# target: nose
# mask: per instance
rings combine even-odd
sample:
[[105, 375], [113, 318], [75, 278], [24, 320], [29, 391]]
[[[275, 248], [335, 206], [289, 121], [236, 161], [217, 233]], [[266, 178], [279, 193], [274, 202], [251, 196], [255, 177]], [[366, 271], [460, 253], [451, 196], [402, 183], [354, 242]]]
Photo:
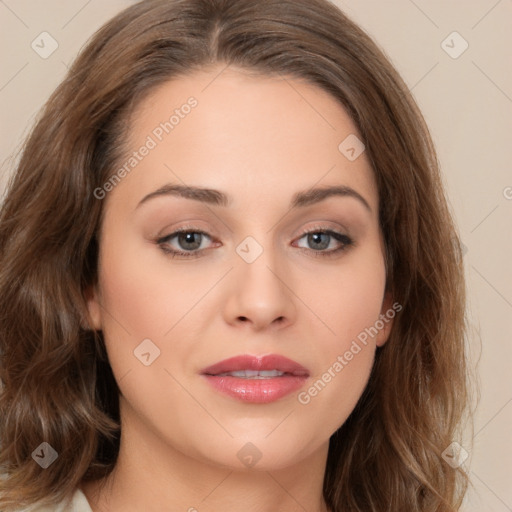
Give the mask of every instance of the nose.
[[297, 296], [294, 293], [290, 275], [278, 261], [270, 249], [265, 249], [261, 255], [252, 263], [248, 263], [241, 259], [236, 262], [235, 268], [231, 273], [227, 294], [227, 299], [224, 303], [223, 313], [226, 322], [232, 325], [248, 324], [253, 331], [260, 331], [266, 329], [278, 329], [283, 328], [295, 322]]

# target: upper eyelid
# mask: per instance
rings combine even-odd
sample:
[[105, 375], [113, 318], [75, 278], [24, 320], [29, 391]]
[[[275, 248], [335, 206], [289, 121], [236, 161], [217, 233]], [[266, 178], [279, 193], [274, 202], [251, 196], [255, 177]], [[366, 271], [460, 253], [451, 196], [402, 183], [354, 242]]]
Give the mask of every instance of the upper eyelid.
[[[347, 227], [338, 222], [329, 221], [331, 225], [325, 225], [325, 221], [312, 221], [314, 224], [306, 229], [299, 232], [302, 234], [309, 233], [313, 230], [324, 231], [343, 231], [342, 235], [343, 234], [349, 235], [351, 230]], [[164, 238], [172, 235], [178, 233], [184, 232], [189, 232], [202, 233], [214, 238], [208, 231], [208, 228], [202, 228], [198, 226], [184, 224], [186, 225], [181, 226], [175, 229], [167, 235], [163, 235], [159, 238]], [[333, 223], [338, 225], [336, 227], [332, 226]]]
[[[216, 242], [216, 237], [213, 236], [206, 231], [200, 228], [184, 226], [176, 229], [167, 235], [161, 236], [155, 241], [158, 243], [163, 243], [167, 240], [171, 239], [182, 233], [199, 233], [209, 238], [212, 242]], [[345, 228], [340, 230], [325, 226], [317, 225], [302, 231], [298, 236], [294, 237], [294, 240], [302, 238], [307, 235], [313, 233], [322, 232], [328, 234], [333, 233], [348, 237], [349, 239], [353, 241], [353, 237], [349, 234]], [[195, 249], [195, 251], [186, 251], [192, 253], [201, 251], [205, 249]]]
[[[200, 233], [213, 239], [216, 238], [206, 230], [201, 228], [184, 226], [176, 229], [166, 235], [159, 236], [158, 239], [162, 239], [169, 238], [177, 234], [193, 232], [194, 233]], [[316, 225], [301, 231], [300, 236], [314, 232], [318, 232], [322, 231], [327, 232], [336, 232], [345, 231], [339, 234], [345, 234], [349, 237], [348, 229], [342, 227], [338, 228], [334, 228], [329, 226], [321, 225]]]

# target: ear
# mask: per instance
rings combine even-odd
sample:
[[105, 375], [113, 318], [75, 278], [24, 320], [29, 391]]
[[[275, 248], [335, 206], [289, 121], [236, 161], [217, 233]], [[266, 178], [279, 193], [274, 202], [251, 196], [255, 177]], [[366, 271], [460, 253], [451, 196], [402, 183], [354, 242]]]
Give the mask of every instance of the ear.
[[95, 286], [91, 285], [85, 290], [84, 295], [86, 300], [86, 304], [89, 317], [88, 324], [81, 326], [85, 329], [90, 330], [102, 330], [102, 321], [101, 308], [99, 300], [99, 294]]
[[379, 347], [383, 346], [388, 340], [396, 313], [402, 309], [402, 306], [397, 303], [393, 304], [393, 298], [388, 290], [384, 296], [378, 322], [379, 331], [376, 337], [376, 345]]

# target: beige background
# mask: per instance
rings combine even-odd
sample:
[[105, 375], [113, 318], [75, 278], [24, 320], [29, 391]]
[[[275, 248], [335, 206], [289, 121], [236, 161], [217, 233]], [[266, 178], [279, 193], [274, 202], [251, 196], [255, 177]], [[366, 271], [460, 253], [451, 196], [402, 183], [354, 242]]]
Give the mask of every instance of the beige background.
[[[466, 439], [457, 440], [471, 453], [465, 465], [470, 468], [474, 489], [468, 495], [463, 510], [467, 512], [512, 512], [512, 370], [511, 322], [512, 310], [511, 248], [512, 204], [511, 139], [512, 127], [512, 69], [510, 55], [512, 40], [512, 0], [396, 0], [385, 2], [374, 0], [337, 0], [337, 4], [370, 34], [386, 52], [413, 92], [431, 129], [444, 174], [446, 186], [467, 252], [464, 258], [470, 296], [469, 311], [473, 333], [469, 341], [480, 379], [481, 393], [473, 437], [468, 429]], [[42, 2], [31, 0], [0, 0], [0, 33], [2, 65], [0, 73], [0, 110], [2, 119], [0, 137], [0, 190], [4, 189], [7, 177], [15, 162], [16, 154], [40, 107], [64, 76], [68, 66], [80, 48], [96, 29], [122, 8], [130, 4], [129, 0], [49, 0]], [[58, 42], [58, 49], [44, 60], [30, 46], [44, 30]], [[454, 59], [441, 46], [445, 39], [444, 47], [455, 56], [468, 44], [467, 50]], [[461, 35], [448, 37], [454, 30]]]

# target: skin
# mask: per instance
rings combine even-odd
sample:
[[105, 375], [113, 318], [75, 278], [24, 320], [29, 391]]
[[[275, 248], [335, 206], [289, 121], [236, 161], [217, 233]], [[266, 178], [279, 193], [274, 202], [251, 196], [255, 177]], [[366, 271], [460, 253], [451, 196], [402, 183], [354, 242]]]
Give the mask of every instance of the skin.
[[[308, 404], [299, 403], [296, 392], [270, 404], [246, 404], [216, 391], [199, 375], [202, 369], [228, 357], [243, 354], [281, 354], [307, 367], [311, 375], [301, 391], [307, 390], [348, 349], [355, 338], [391, 307], [392, 300], [385, 292], [384, 246], [378, 220], [378, 192], [366, 153], [351, 162], [337, 149], [341, 141], [358, 130], [342, 106], [322, 89], [294, 79], [259, 76], [237, 68], [218, 66], [168, 82], [154, 91], [139, 105], [130, 121], [129, 149], [137, 150], [156, 127], [193, 95], [199, 104], [106, 196], [101, 230], [98, 285], [89, 291], [88, 306], [94, 328], [103, 330], [110, 362], [121, 391], [122, 438], [118, 463], [109, 479], [82, 486], [94, 511], [206, 511], [233, 510], [233, 504], [242, 504], [246, 512], [326, 511], [322, 490], [329, 437], [342, 425], [352, 411], [367, 384], [376, 349], [387, 341], [392, 322], [388, 322]], [[231, 196], [230, 206], [218, 206], [169, 195], [158, 196], [138, 205], [142, 198], [169, 182], [217, 189]], [[198, 237], [199, 258], [171, 258], [156, 241], [182, 226], [205, 230], [209, 237]], [[295, 192], [332, 185], [353, 187], [368, 203], [371, 211], [353, 196], [332, 196], [319, 203], [292, 210], [288, 206]], [[314, 256], [343, 245], [333, 237], [310, 241], [304, 232], [321, 227], [350, 236], [355, 243], [332, 256]], [[134, 349], [147, 337], [160, 349], [160, 356], [147, 367], [134, 356]], [[253, 263], [246, 263], [235, 250], [248, 235], [254, 238], [264, 251]], [[253, 468], [245, 466], [236, 454], [248, 441], [256, 446], [262, 457]], [[191, 246], [176, 237], [163, 245], [184, 251]]]

